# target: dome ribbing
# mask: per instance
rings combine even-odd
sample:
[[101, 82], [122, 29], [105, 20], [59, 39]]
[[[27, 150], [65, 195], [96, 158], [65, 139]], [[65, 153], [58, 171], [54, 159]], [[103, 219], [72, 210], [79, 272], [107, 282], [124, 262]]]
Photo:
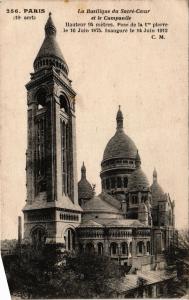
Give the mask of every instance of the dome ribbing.
[[117, 121], [117, 130], [115, 134], [109, 141], [104, 151], [103, 157], [103, 161], [104, 160], [115, 158], [128, 158], [135, 159], [137, 153], [137, 149], [134, 142], [132, 140], [128, 135], [126, 135], [123, 129], [123, 115], [119, 106], [119, 108], [116, 119]]

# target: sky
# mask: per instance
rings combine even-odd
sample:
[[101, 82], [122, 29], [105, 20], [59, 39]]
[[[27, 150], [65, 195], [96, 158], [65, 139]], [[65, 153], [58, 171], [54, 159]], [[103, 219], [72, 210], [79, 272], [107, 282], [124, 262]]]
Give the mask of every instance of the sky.
[[[69, 77], [72, 81], [72, 85], [77, 94], [76, 99], [77, 158], [78, 180], [80, 179], [80, 169], [84, 160], [87, 170], [87, 177], [90, 182], [96, 185], [96, 193], [100, 193], [100, 166], [106, 144], [116, 131], [116, 113], [120, 104], [124, 117], [124, 130], [134, 141], [139, 151], [142, 162], [142, 168], [151, 183], [154, 166], [158, 174], [158, 181], [165, 192], [170, 194], [171, 198], [175, 200], [176, 227], [180, 228], [185, 227], [188, 221], [188, 113], [187, 42], [188, 35], [187, 28], [187, 14], [186, 1], [172, 0], [172, 5], [168, 5], [167, 1], [161, 0], [158, 3], [154, 1], [131, 1], [126, 1], [36, 1], [6, 1], [1, 4], [1, 38], [2, 42], [1, 49], [1, 142], [1, 192], [2, 196], [1, 207], [1, 230], [2, 238], [17, 238], [17, 216], [22, 214], [22, 209], [26, 199], [25, 158], [27, 135], [27, 101], [25, 85], [30, 79], [30, 74], [33, 70], [33, 62], [44, 38], [44, 27], [50, 10], [57, 29], [57, 39], [70, 70]], [[122, 8], [128, 9], [138, 7], [151, 9], [149, 20], [169, 23], [169, 32], [165, 40], [153, 40], [146, 34], [130, 34], [66, 33], [62, 30], [66, 22], [84, 22], [88, 16], [76, 13], [81, 6], [85, 9], [89, 8], [94, 9], [101, 8], [105, 9]], [[44, 14], [37, 13], [35, 20], [13, 20], [13, 14], [5, 12], [7, 8], [17, 8], [21, 10], [29, 8], [46, 9]], [[136, 23], [141, 16], [134, 16]]]

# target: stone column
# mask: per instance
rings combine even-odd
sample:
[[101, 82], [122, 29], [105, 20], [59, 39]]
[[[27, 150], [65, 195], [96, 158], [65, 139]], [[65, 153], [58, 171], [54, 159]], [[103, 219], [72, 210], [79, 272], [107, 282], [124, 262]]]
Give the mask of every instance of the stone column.
[[138, 203], [140, 204], [141, 203], [141, 199], [142, 197], [141, 192], [138, 192]]

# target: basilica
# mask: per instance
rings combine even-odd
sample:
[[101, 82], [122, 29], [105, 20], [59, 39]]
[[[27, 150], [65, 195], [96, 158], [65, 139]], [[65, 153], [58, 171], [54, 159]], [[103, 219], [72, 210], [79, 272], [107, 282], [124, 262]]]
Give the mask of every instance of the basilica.
[[26, 204], [23, 209], [24, 217], [24, 242], [37, 247], [43, 244], [55, 244], [71, 253], [105, 255], [134, 271], [139, 270], [150, 270], [164, 267], [161, 257], [164, 251], [169, 249], [174, 242], [174, 203], [168, 193], [164, 192], [158, 181], [158, 172], [154, 169], [151, 185], [142, 168], [142, 161], [137, 147], [134, 142], [124, 131], [124, 117], [120, 106], [115, 114], [115, 132], [110, 140], [108, 141], [102, 156], [100, 177], [101, 181], [101, 194], [96, 195], [94, 188], [87, 179], [87, 169], [84, 163], [81, 167], [81, 179], [77, 182], [76, 145], [76, 107], [77, 103], [76, 94], [72, 86], [72, 82], [69, 77], [69, 68], [56, 40], [56, 29], [50, 12], [45, 28], [45, 35], [44, 40], [33, 64], [34, 70], [31, 74], [30, 81], [26, 84], [27, 94], [27, 129], [26, 174], [27, 196]]

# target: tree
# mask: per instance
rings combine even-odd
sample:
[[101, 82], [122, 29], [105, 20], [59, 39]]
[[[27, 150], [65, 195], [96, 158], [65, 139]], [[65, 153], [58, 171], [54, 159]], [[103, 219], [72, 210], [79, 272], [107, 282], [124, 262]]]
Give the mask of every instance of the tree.
[[189, 275], [189, 234], [188, 230], [180, 230], [174, 244], [170, 247], [169, 251], [165, 251], [165, 257], [168, 265], [167, 269], [170, 271], [176, 270], [177, 274], [177, 279], [169, 282], [169, 293], [174, 296], [180, 297], [185, 295], [186, 294], [186, 290], [189, 286], [189, 279], [188, 281]]
[[81, 255], [73, 257], [68, 253], [60, 251], [55, 245], [49, 245], [36, 251], [32, 248], [27, 249], [24, 253], [13, 258], [4, 258], [4, 263], [11, 294], [18, 295], [24, 298], [95, 298], [106, 298], [111, 297], [110, 293], [109, 282], [109, 278], [117, 278], [121, 277], [119, 267], [107, 257], [94, 255]]

